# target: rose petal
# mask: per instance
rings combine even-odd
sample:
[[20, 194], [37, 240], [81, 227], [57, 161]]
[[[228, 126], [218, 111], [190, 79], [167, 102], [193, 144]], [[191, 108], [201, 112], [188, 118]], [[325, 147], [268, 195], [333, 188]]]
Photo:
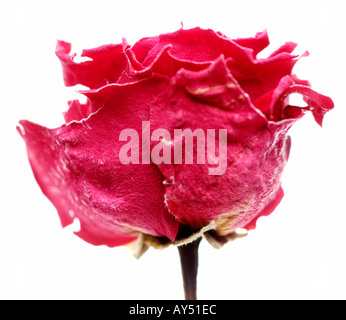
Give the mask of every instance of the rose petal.
[[178, 232], [178, 223], [168, 212], [164, 202], [164, 194], [163, 177], [155, 165], [123, 165], [119, 158], [120, 149], [126, 142], [119, 142], [120, 133], [123, 129], [132, 128], [141, 133], [142, 121], [149, 120], [149, 106], [158, 93], [166, 87], [166, 80], [159, 78], [152, 78], [132, 85], [118, 85], [108, 86], [96, 91], [91, 91], [88, 95], [93, 104], [98, 104], [99, 111], [81, 122], [73, 122], [55, 130], [49, 130], [27, 122], [21, 122], [26, 133], [23, 137], [27, 144], [30, 160], [38, 182], [44, 192], [57, 208], [64, 226], [72, 222], [71, 213], [81, 221], [81, 231], [77, 234], [89, 243], [113, 246], [120, 245], [133, 240], [139, 231], [156, 236], [169, 238], [173, 242]]
[[76, 54], [70, 54], [71, 48], [71, 44], [63, 41], [58, 41], [56, 49], [56, 54], [60, 60], [63, 70], [64, 81], [66, 86], [73, 86], [79, 84], [86, 86], [93, 89], [99, 88], [110, 83], [115, 83], [121, 75], [127, 64], [127, 60], [124, 53], [124, 48], [127, 44], [112, 44], [103, 46], [96, 48], [83, 51], [82, 56], [92, 59], [92, 61], [88, 61], [77, 63], [73, 60]]
[[264, 31], [256, 34], [254, 38], [244, 38], [233, 40], [233, 41], [242, 46], [253, 50], [253, 58], [254, 58], [270, 44], [268, 34], [266, 30]]
[[211, 62], [218, 58], [222, 54], [227, 58], [232, 57], [238, 61], [243, 62], [247, 61], [252, 58], [253, 52], [251, 49], [243, 47], [230, 39], [223, 36], [210, 29], [206, 30], [199, 28], [195, 28], [187, 30], [181, 29], [176, 32], [167, 34], [160, 35], [158, 41], [154, 47], [149, 51], [147, 56], [143, 62], [143, 66], [146, 67], [150, 65], [155, 59], [162, 49], [168, 45], [172, 45], [171, 55], [180, 60], [185, 60], [197, 63]]
[[166, 75], [164, 76], [172, 77], [181, 69], [185, 69], [193, 71], [199, 71], [204, 69], [210, 65], [210, 63], [196, 63], [191, 61], [181, 60], [171, 55], [172, 45], [168, 45], [162, 48], [162, 50], [152, 62], [149, 66], [145, 67], [136, 67], [136, 61], [134, 61], [134, 54], [131, 49], [126, 50], [127, 55], [130, 63], [118, 81], [118, 83], [126, 83], [137, 80], [143, 79], [149, 77], [153, 74]]
[[250, 97], [252, 101], [254, 101], [268, 92], [276, 88], [282, 78], [291, 74], [294, 67], [298, 60], [298, 56], [293, 56], [287, 53], [281, 53], [279, 54], [267, 59], [262, 59], [254, 60], [250, 63], [246, 64], [239, 64], [232, 59], [228, 59], [227, 63], [231, 73], [237, 80], [242, 88]]
[[[209, 174], [210, 164], [172, 164], [170, 168], [160, 169], [167, 179], [166, 188], [166, 200], [171, 213], [177, 217], [180, 222], [191, 225], [195, 229], [201, 228], [212, 221], [216, 221], [219, 234], [225, 235], [233, 232], [235, 228], [245, 226], [262, 212], [267, 204], [263, 200], [274, 196], [280, 188], [280, 176], [288, 157], [285, 145], [285, 132], [270, 130], [266, 118], [254, 108], [248, 98], [228, 71], [225, 61], [221, 58], [216, 61], [206, 70], [195, 72], [182, 70], [171, 81], [170, 90], [157, 101], [156, 106], [152, 108], [152, 123], [159, 123], [174, 136], [174, 129], [205, 129], [227, 129], [228, 134], [227, 167], [226, 174], [219, 176], [213, 176]], [[218, 152], [219, 141], [216, 134], [216, 152]], [[163, 119], [162, 114], [166, 115]]]
[[280, 121], [281, 119], [280, 117], [282, 112], [281, 108], [277, 107], [275, 112], [275, 107], [278, 103], [279, 100], [282, 96], [291, 86], [295, 84], [294, 80], [289, 76], [284, 76], [280, 81], [276, 88], [268, 92], [256, 100], [254, 101], [254, 105], [264, 114], [265, 114], [268, 120], [275, 121]]
[[135, 59], [136, 59], [138, 64], [143, 64], [144, 61], [152, 49], [159, 41], [159, 36], [154, 36], [156, 37], [149, 37], [143, 38], [137, 42], [132, 46], [131, 50], [134, 54]]
[[212, 30], [206, 30], [199, 28], [186, 30], [181, 29], [176, 32], [162, 35], [158, 37], [142, 39], [127, 51], [129, 62], [129, 70], [122, 77], [121, 82], [125, 83], [133, 78], [147, 76], [155, 72], [166, 75], [171, 76], [180, 68], [195, 71], [201, 70], [207, 66], [213, 61], [223, 55], [227, 61], [229, 69], [240, 85], [253, 101], [270, 91], [276, 88], [281, 78], [291, 74], [294, 66], [299, 59], [299, 55], [290, 55], [297, 45], [292, 42], [287, 42], [266, 59], [256, 59], [257, 54], [269, 45], [268, 35], [266, 31], [259, 33], [253, 38], [238, 39], [234, 40]]
[[84, 196], [75, 191], [68, 167], [67, 160], [64, 156], [63, 146], [59, 146], [59, 141], [57, 135], [57, 130], [51, 130], [27, 121], [22, 121], [21, 124], [25, 133], [19, 129], [19, 131], [26, 143], [30, 162], [36, 179], [43, 192], [50, 200], [56, 208], [59, 214], [62, 226], [65, 227], [73, 222], [75, 218], [79, 218], [81, 225], [81, 230], [76, 234], [86, 241], [94, 245], [100, 245], [105, 244], [111, 247], [123, 245], [132, 241], [137, 237], [136, 233], [114, 222], [109, 222], [93, 212], [92, 207], [90, 207]]
[[78, 100], [69, 101], [68, 103], [69, 107], [68, 111], [64, 114], [64, 118], [67, 124], [68, 123], [74, 121], [80, 121], [84, 119], [88, 118], [92, 111], [92, 106], [90, 101], [89, 98], [85, 104], [80, 103], [80, 101]]
[[[281, 119], [285, 119], [296, 118], [296, 115], [303, 111], [307, 110], [312, 112], [316, 122], [322, 127], [323, 119], [326, 113], [334, 108], [334, 104], [332, 100], [328, 97], [320, 94], [310, 88], [306, 86], [300, 85], [293, 85], [285, 91], [277, 102], [274, 107], [274, 112], [273, 117], [277, 122], [277, 118]], [[302, 95], [304, 99], [307, 104], [307, 108], [301, 108], [297, 106], [292, 106], [288, 104], [288, 100], [289, 96], [294, 93], [298, 93]]]
[[[276, 89], [269, 92], [258, 99], [254, 103], [257, 108], [267, 116], [268, 120], [276, 122], [291, 119], [299, 119], [308, 111], [312, 112], [317, 123], [322, 126], [324, 115], [329, 111], [334, 108], [334, 103], [329, 97], [322, 95], [314, 91], [309, 87], [305, 85], [297, 84], [295, 83], [310, 84], [306, 81], [300, 80], [295, 77], [287, 76], [282, 78]], [[298, 93], [302, 95], [307, 105], [306, 107], [294, 106], [289, 104], [289, 96], [294, 93]]]
[[297, 45], [297, 43], [291, 42], [287, 42], [278, 49], [272, 53], [269, 57], [270, 58], [272, 58], [279, 55], [287, 53], [290, 54], [296, 49]]
[[281, 202], [284, 196], [284, 193], [282, 188], [278, 188], [280, 189], [270, 197], [268, 199], [265, 205], [264, 209], [262, 209], [260, 213], [249, 223], [242, 228], [244, 228], [250, 231], [256, 229], [256, 227], [258, 219], [264, 216], [268, 216], [272, 214], [277, 207]]

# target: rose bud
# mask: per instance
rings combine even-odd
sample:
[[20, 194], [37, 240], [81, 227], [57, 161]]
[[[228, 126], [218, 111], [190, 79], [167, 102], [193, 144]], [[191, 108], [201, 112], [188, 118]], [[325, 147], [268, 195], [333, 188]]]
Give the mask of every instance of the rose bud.
[[[56, 53], [62, 63], [65, 85], [70, 86], [80, 84], [90, 88], [82, 92], [88, 98], [85, 104], [75, 101], [69, 102], [69, 109], [65, 114], [66, 123], [57, 129], [49, 129], [28, 121], [22, 121], [18, 131], [26, 142], [29, 158], [35, 177], [43, 192], [57, 209], [63, 226], [71, 224], [75, 218], [79, 218], [81, 227], [77, 235], [93, 245], [121, 246], [138, 239], [144, 248], [149, 245], [158, 246], [188, 243], [203, 235], [217, 248], [232, 238], [238, 228], [254, 229], [258, 218], [272, 213], [282, 199], [281, 176], [288, 159], [291, 143], [288, 132], [294, 123], [308, 112], [312, 112], [317, 124], [322, 125], [324, 114], [333, 108], [333, 100], [312, 90], [308, 82], [297, 78], [291, 71], [300, 57], [292, 54], [296, 44], [288, 42], [265, 59], [258, 59], [256, 55], [269, 45], [267, 33], [262, 31], [253, 38], [233, 40], [218, 32], [195, 28], [143, 39], [131, 46], [124, 41], [118, 45], [108, 45], [82, 52], [89, 61], [78, 63], [74, 61], [75, 54], [70, 53], [71, 45], [59, 40]], [[294, 93], [302, 94], [306, 107], [291, 105], [289, 97]]]

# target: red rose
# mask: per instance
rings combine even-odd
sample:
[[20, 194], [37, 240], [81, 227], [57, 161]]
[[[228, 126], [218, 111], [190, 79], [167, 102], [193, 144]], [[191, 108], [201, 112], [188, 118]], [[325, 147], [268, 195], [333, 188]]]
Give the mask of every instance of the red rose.
[[[288, 42], [266, 59], [256, 59], [257, 54], [270, 44], [266, 32], [260, 33], [253, 38], [232, 40], [221, 33], [197, 28], [143, 39], [131, 47], [126, 43], [106, 46], [82, 52], [90, 61], [79, 63], [74, 62], [70, 44], [58, 41], [56, 52], [62, 64], [65, 84], [70, 87], [80, 83], [91, 89], [82, 93], [89, 99], [85, 105], [75, 101], [69, 102], [70, 107], [65, 116], [66, 124], [56, 129], [49, 129], [27, 121], [22, 121], [19, 131], [26, 143], [30, 162], [36, 178], [42, 190], [58, 210], [63, 226], [71, 224], [76, 217], [80, 220], [81, 230], [76, 234], [93, 245], [119, 246], [131, 242], [141, 235], [152, 244], [183, 243], [203, 233], [212, 244], [224, 243], [237, 228], [254, 229], [258, 217], [271, 214], [283, 197], [280, 178], [289, 156], [290, 140], [287, 133], [291, 126], [308, 111], [312, 112], [318, 124], [322, 125], [323, 115], [334, 107], [331, 99], [314, 92], [307, 81], [300, 80], [291, 72], [299, 57], [291, 54], [297, 45]], [[199, 151], [198, 142], [193, 146], [192, 164], [179, 160], [177, 149], [180, 145], [181, 158], [187, 149], [186, 140], [181, 140], [181, 132], [204, 134]], [[303, 108], [289, 104], [289, 95], [296, 92], [303, 96], [307, 106]], [[132, 133], [131, 143], [138, 142], [138, 148], [124, 149]], [[209, 138], [216, 143], [209, 149]], [[121, 157], [125, 157], [129, 164], [125, 164]]]

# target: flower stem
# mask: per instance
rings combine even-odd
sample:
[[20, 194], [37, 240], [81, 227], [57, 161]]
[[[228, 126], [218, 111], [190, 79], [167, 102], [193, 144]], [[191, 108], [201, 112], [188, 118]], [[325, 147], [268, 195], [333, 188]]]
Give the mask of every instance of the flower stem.
[[184, 286], [185, 296], [185, 300], [197, 300], [197, 285], [198, 263], [198, 253], [199, 245], [201, 241], [201, 237], [193, 242], [179, 247], [178, 248], [180, 256], [182, 273]]

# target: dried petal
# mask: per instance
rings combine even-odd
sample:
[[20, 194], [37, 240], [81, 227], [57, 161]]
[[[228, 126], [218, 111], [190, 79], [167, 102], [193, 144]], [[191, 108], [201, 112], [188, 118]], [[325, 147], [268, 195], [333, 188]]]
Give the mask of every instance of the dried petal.
[[124, 143], [119, 141], [120, 132], [129, 127], [141, 131], [142, 121], [149, 120], [149, 110], [145, 103], [154, 99], [157, 91], [166, 87], [166, 80], [159, 78], [153, 78], [131, 85], [114, 85], [88, 93], [92, 103], [103, 105], [98, 112], [81, 122], [73, 122], [58, 129], [50, 130], [28, 122], [21, 123], [25, 131], [23, 137], [27, 144], [30, 161], [37, 180], [43, 191], [58, 209], [63, 226], [70, 224], [75, 216], [81, 220], [81, 231], [77, 234], [88, 242], [97, 245], [104, 244], [110, 246], [122, 245], [131, 241], [141, 232], [160, 237], [166, 237], [174, 241], [178, 231], [178, 224], [168, 212], [164, 203], [164, 193], [163, 178], [155, 165], [123, 165], [119, 159], [119, 151]]
[[65, 121], [68, 123], [74, 121], [80, 121], [89, 117], [89, 116], [92, 112], [92, 105], [89, 99], [85, 104], [81, 104], [79, 100], [68, 101], [69, 108], [68, 110], [64, 115]]
[[127, 65], [127, 60], [124, 53], [124, 48], [125, 44], [112, 44], [99, 47], [94, 49], [84, 50], [81, 56], [86, 57], [92, 60], [79, 63], [73, 61], [77, 54], [71, 54], [71, 44], [63, 41], [58, 41], [56, 49], [56, 54], [60, 60], [63, 70], [64, 81], [66, 86], [73, 86], [80, 84], [93, 89], [99, 88], [110, 83], [115, 83], [118, 79]]

